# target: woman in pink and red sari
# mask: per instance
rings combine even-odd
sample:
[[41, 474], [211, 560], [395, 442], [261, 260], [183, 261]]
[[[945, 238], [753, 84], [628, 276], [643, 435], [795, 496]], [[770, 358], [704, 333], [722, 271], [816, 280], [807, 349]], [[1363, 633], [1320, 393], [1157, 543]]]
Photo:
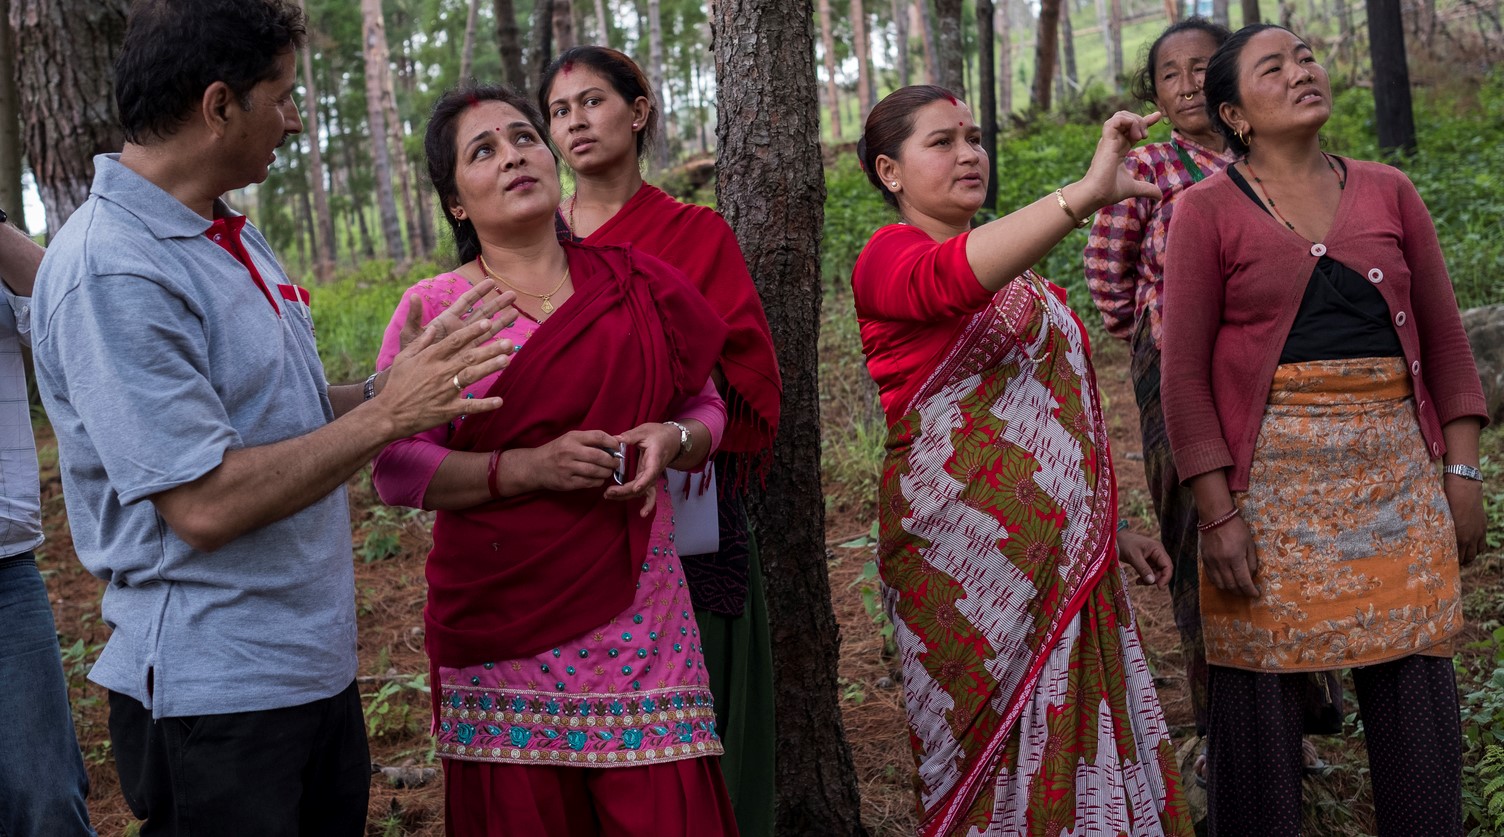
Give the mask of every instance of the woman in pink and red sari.
[[721, 320], [680, 271], [629, 247], [600, 247], [559, 241], [553, 227], [561, 190], [543, 119], [526, 99], [504, 88], [483, 86], [448, 92], [435, 107], [424, 142], [431, 177], [456, 240], [460, 264], [452, 271], [420, 282], [408, 293], [387, 331], [382, 361], [394, 355], [404, 323], [428, 321], [486, 277], [516, 293], [517, 319], [497, 333], [517, 348], [505, 371], [476, 382], [457, 377], [452, 384], [467, 395], [502, 397], [507, 409], [498, 421], [480, 413], [389, 446], [376, 460], [372, 481], [387, 503], [436, 509], [423, 625], [433, 678], [436, 748], [444, 767], [446, 832], [453, 837], [716, 837], [738, 833], [717, 758], [722, 753], [699, 633], [674, 541], [673, 504], [661, 479], [665, 466], [694, 471], [714, 449], [725, 424], [725, 407], [709, 378], [727, 332]]
[[1133, 179], [1120, 163], [1154, 120], [1121, 111], [1107, 122], [1086, 177], [996, 221], [969, 229], [988, 186], [979, 127], [967, 106], [941, 87], [921, 86], [897, 90], [872, 110], [859, 151], [866, 174], [902, 219], [876, 232], [855, 264], [853, 286], [864, 349], [890, 425], [880, 496], [879, 565], [885, 599], [902, 655], [908, 719], [918, 772], [922, 835], [1190, 835], [1193, 831], [1173, 762], [1173, 749], [1133, 620], [1117, 560], [1130, 562], [1144, 583], [1167, 584], [1170, 562], [1159, 543], [1120, 529], [1106, 429], [1081, 323], [1065, 302], [1063, 290], [1028, 269], [1096, 210], [1131, 196], [1158, 196], [1157, 187]]

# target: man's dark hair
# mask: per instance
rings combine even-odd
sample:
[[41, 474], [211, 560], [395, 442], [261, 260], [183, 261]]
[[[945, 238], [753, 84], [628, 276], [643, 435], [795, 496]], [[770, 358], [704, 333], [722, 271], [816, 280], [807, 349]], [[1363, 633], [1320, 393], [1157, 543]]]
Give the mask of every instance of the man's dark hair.
[[306, 34], [305, 16], [299, 7], [285, 0], [137, 0], [132, 7], [122, 48], [115, 64], [115, 92], [125, 137], [131, 143], [169, 137], [185, 121], [211, 84], [222, 80], [239, 99], [243, 108], [250, 109], [249, 93], [258, 83], [277, 77], [277, 58], [286, 51], [302, 48]]

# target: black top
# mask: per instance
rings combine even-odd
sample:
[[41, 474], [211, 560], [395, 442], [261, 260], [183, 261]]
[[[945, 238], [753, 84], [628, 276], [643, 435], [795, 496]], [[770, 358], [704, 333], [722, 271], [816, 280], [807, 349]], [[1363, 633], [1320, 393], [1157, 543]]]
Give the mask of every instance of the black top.
[[[1378, 290], [1359, 273], [1328, 255], [1322, 254], [1315, 265], [1279, 359], [1279, 364], [1366, 357], [1403, 357], [1403, 350], [1390, 319], [1387, 304]], [[1235, 184], [1267, 214], [1269, 209], [1237, 168], [1233, 167], [1227, 171]]]

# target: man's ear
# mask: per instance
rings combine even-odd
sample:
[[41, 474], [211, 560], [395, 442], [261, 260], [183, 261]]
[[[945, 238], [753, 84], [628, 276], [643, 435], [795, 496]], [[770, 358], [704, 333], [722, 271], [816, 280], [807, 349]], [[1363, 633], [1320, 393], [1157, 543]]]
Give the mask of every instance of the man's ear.
[[227, 133], [232, 111], [240, 109], [239, 97], [222, 81], [216, 81], [206, 88], [201, 98], [201, 116], [210, 133], [217, 138], [222, 137]]

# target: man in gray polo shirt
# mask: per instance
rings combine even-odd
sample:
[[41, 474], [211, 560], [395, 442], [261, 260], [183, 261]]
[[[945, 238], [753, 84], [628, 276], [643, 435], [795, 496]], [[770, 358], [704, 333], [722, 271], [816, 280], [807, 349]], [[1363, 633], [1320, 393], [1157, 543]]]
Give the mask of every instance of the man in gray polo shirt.
[[101, 609], [113, 632], [89, 677], [110, 690], [110, 734], [123, 792], [135, 815], [147, 821], [141, 834], [363, 835], [370, 765], [355, 678], [356, 632], [350, 527], [343, 482], [387, 443], [470, 412], [496, 408], [498, 399], [461, 400], [460, 386], [502, 367], [507, 344], [478, 345], [493, 334], [494, 299], [467, 325], [457, 325], [473, 294], [443, 318], [455, 331], [442, 339], [432, 326], [380, 377], [349, 387], [328, 386], [316, 351], [306, 292], [289, 282], [261, 235], [218, 196], [265, 178], [276, 148], [302, 128], [294, 98], [295, 54], [305, 35], [302, 11], [284, 0], [159, 0], [135, 4], [116, 69], [116, 92], [127, 141], [123, 154], [99, 156], [91, 196], [60, 231], [42, 264], [34, 299], [33, 334], [39, 381], [54, 425], [75, 549], [90, 571], [108, 582]]

